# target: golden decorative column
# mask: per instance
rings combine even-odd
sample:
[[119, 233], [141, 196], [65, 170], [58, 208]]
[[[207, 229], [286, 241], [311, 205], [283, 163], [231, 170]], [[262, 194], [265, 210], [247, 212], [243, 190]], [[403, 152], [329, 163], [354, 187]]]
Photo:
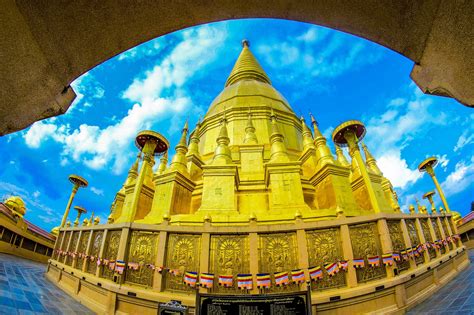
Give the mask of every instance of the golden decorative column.
[[77, 175], [73, 175], [75, 174], [69, 176], [69, 181], [73, 184], [73, 188], [67, 205], [61, 222], [60, 228], [64, 227], [65, 224], [74, 198], [79, 188], [83, 187], [87, 187], [88, 183], [85, 179]]
[[[393, 251], [393, 247], [392, 242], [390, 237], [390, 233], [388, 228], [387, 221], [384, 219], [380, 219], [378, 220], [377, 221], [377, 225], [378, 233], [380, 237], [381, 246], [383, 254], [384, 253], [392, 253]], [[386, 265], [388, 266], [385, 266], [387, 274], [387, 277], [390, 278], [394, 277], [394, 272], [395, 264], [391, 265], [393, 266]]]
[[434, 191], [429, 191], [423, 195], [423, 199], [427, 199], [430, 203], [431, 204], [431, 208], [432, 214], [436, 214], [436, 207], [433, 200], [433, 195], [434, 197], [435, 193]]
[[434, 168], [438, 162], [436, 158], [434, 157], [430, 157], [426, 159], [418, 166], [418, 168], [420, 172], [427, 172], [431, 177], [435, 185], [439, 195], [446, 210], [449, 214], [451, 212], [446, 199], [437, 179], [435, 175]]
[[360, 140], [362, 140], [365, 135], [366, 131], [365, 127], [362, 122], [356, 120], [352, 120], [341, 124], [333, 131], [332, 137], [335, 144], [341, 146], [348, 146], [352, 157], [356, 160], [362, 176], [368, 195], [371, 206], [375, 213], [380, 213], [381, 209], [374, 189], [365, 164], [362, 158], [358, 144]]
[[74, 222], [74, 227], [76, 227], [78, 226], [80, 222], [80, 218], [82, 213], [87, 213], [87, 210], [84, 208], [79, 206], [75, 206], [74, 208], [77, 212], [78, 213], [75, 221]]
[[[415, 220], [415, 224], [419, 239], [421, 244], [425, 244], [426, 242], [423, 231], [423, 227], [422, 226], [419, 218], [416, 218]], [[430, 257], [428, 249], [423, 252], [424, 260], [424, 262], [427, 263], [431, 260]]]
[[[400, 221], [400, 225], [402, 232], [404, 240], [405, 245], [406, 243], [406, 248], [411, 248], [412, 246], [408, 230], [404, 219], [401, 219]], [[416, 263], [413, 259], [409, 259], [410, 270], [411, 269], [415, 269], [416, 267]]]
[[[354, 258], [349, 227], [347, 224], [340, 224], [340, 232], [342, 244], [342, 248], [344, 259], [351, 262]], [[356, 269], [351, 265], [350, 265], [346, 274], [346, 283], [349, 288], [355, 287], [359, 284], [357, 282], [357, 278]]]

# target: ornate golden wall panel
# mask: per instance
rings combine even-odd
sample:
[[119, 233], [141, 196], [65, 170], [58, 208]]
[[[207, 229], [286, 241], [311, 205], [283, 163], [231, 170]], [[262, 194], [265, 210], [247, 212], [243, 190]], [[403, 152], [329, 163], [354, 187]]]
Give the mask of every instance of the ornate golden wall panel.
[[[402, 229], [401, 228], [400, 221], [396, 220], [389, 220], [388, 219], [387, 224], [389, 230], [390, 236], [392, 243], [393, 250], [399, 252], [406, 249], [407, 247], [404, 240], [403, 235]], [[402, 259], [398, 262], [396, 262], [398, 270], [401, 274], [404, 271], [409, 269], [409, 262]]]
[[[103, 235], [103, 231], [95, 231], [94, 230], [92, 238], [93, 236], [91, 247], [89, 254], [89, 257], [92, 256], [97, 257], [99, 254], [100, 249], [102, 242]], [[95, 261], [90, 261], [90, 259], [89, 258], [86, 260], [87, 266], [87, 272], [93, 274], [95, 274], [97, 267], [97, 265]]]
[[71, 232], [70, 231], [66, 231], [68, 232], [64, 232], [66, 233], [65, 238], [63, 244], [61, 248], [64, 251], [66, 251], [68, 248], [69, 241], [71, 236]]
[[[102, 258], [112, 260], [116, 260], [117, 258], [121, 235], [122, 230], [112, 230], [107, 233], [107, 239], [105, 244], [104, 253]], [[106, 266], [102, 266], [102, 277], [112, 280], [115, 272]]]
[[[354, 258], [364, 258], [366, 266], [368, 266], [367, 257], [377, 255], [381, 256], [382, 252], [376, 223], [367, 223], [350, 226], [350, 235]], [[386, 273], [385, 267], [380, 263], [380, 267], [375, 267], [357, 268], [357, 279], [359, 283], [373, 280], [385, 277]]]
[[195, 289], [191, 288], [183, 283], [182, 276], [185, 271], [199, 271], [201, 244], [201, 235], [187, 234], [169, 234], [166, 252], [166, 267], [173, 269], [178, 269], [182, 275], [178, 276], [173, 276], [167, 273], [164, 274], [165, 289], [172, 291], [194, 291]]
[[[430, 220], [433, 227], [435, 231], [436, 236], [436, 240], [438, 240], [442, 238], [442, 235], [436, 219], [428, 219]], [[440, 249], [440, 253], [443, 254], [446, 252], [444, 246], [441, 246]]]
[[[259, 237], [259, 273], [271, 273], [273, 283], [274, 283], [273, 274], [278, 272], [289, 271], [298, 267], [298, 258], [296, 240], [296, 233], [292, 232], [288, 233], [260, 234]], [[279, 287], [273, 286], [264, 292], [282, 292], [295, 291], [299, 290], [299, 286], [295, 284], [290, 284], [290, 285]]]
[[[333, 228], [329, 229], [324, 229], [320, 230], [306, 231], [307, 243], [308, 249], [309, 267], [318, 266], [324, 267], [326, 263], [331, 263], [343, 259], [342, 247], [339, 228]], [[345, 273], [341, 272], [332, 277], [328, 276], [327, 272], [323, 268], [324, 278], [316, 282], [312, 282], [311, 290], [320, 290], [332, 288], [342, 287], [346, 285], [345, 277]]]
[[248, 235], [215, 235], [211, 237], [210, 260], [210, 272], [215, 274], [214, 289], [213, 287], [212, 292], [221, 293], [240, 293], [235, 280], [234, 286], [230, 288], [222, 287], [218, 285], [218, 275], [234, 275], [234, 280], [238, 273], [250, 273], [249, 256], [249, 244]]
[[[79, 241], [78, 253], [84, 254], [86, 252], [87, 246], [88, 241], [90, 236], [91, 231], [84, 231], [81, 236], [80, 243]], [[78, 257], [77, 259], [77, 263], [76, 268], [81, 269], [82, 269], [85, 259], [82, 257]]]
[[[66, 232], [59, 232], [58, 238], [56, 244], [55, 249], [62, 249], [61, 244], [63, 237]], [[52, 255], [53, 260], [54, 259], [58, 259], [59, 255], [55, 250]]]
[[[450, 233], [449, 234], [448, 226], [446, 222], [445, 218], [441, 218], [441, 220], [444, 232], [445, 232], [445, 236], [448, 237]], [[450, 250], [453, 250], [453, 246], [452, 242], [448, 242], [448, 246]]]
[[[418, 230], [417, 232], [415, 220], [411, 219], [406, 219], [406, 224], [408, 232], [412, 246], [416, 246], [420, 244], [420, 239], [418, 235]], [[422, 264], [424, 263], [424, 259], [423, 255], [419, 255], [419, 256], [415, 258], [417, 265]]]
[[151, 287], [153, 283], [153, 278], [155, 271], [147, 267], [146, 265], [155, 263], [158, 238], [159, 233], [148, 232], [144, 231], [132, 231], [128, 248], [128, 262], [139, 263], [139, 270], [127, 269], [125, 273], [125, 281], [128, 282], [147, 286]]

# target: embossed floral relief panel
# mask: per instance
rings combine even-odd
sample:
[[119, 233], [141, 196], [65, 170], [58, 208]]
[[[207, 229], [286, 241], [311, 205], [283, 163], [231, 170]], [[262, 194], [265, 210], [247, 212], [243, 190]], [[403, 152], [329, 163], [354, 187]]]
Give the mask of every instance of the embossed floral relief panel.
[[93, 233], [92, 240], [91, 248], [89, 253], [89, 257], [83, 262], [87, 264], [87, 272], [93, 274], [95, 274], [97, 267], [97, 265], [95, 261], [90, 261], [90, 257], [92, 256], [97, 257], [99, 254], [102, 242], [103, 236], [104, 231], [95, 231], [91, 233]]
[[[259, 234], [259, 273], [270, 273], [272, 278], [272, 283], [274, 283], [274, 278], [273, 274], [279, 272], [289, 272], [294, 269], [297, 269], [298, 265], [297, 256], [296, 233], [290, 233]], [[291, 283], [293, 284], [280, 287], [273, 286], [270, 288], [265, 290], [266, 293], [275, 292], [280, 292], [299, 291], [299, 285]]]
[[[412, 246], [416, 246], [420, 244], [420, 239], [418, 235], [418, 230], [417, 232], [415, 220], [411, 219], [406, 219], [406, 224], [408, 232]], [[424, 259], [423, 255], [420, 255], [414, 259], [417, 265], [422, 264], [424, 263]]]
[[[399, 220], [389, 220], [388, 219], [387, 224], [389, 231], [392, 244], [392, 247], [395, 252], [399, 252], [406, 249], [406, 245], [404, 241], [403, 234]], [[404, 271], [409, 269], [409, 262], [407, 261], [401, 260], [397, 262], [396, 263], [397, 267], [400, 273]]]
[[[236, 277], [239, 273], [250, 273], [249, 256], [249, 239], [247, 235], [211, 235], [210, 262], [210, 272], [215, 274], [214, 289], [213, 287], [212, 292], [221, 293], [228, 293], [230, 294], [241, 293], [241, 290], [237, 288]], [[234, 286], [229, 288], [223, 287], [218, 285], [218, 275], [234, 275]]]
[[[79, 244], [78, 250], [78, 254], [85, 254], [86, 250], [87, 250], [87, 246], [91, 231], [83, 231]], [[82, 269], [85, 260], [83, 257], [79, 257], [78, 255], [76, 268], [78, 269]]]
[[183, 276], [185, 271], [199, 272], [200, 255], [201, 245], [201, 236], [192, 234], [170, 234], [168, 238], [166, 253], [166, 266], [171, 269], [175, 269], [179, 270], [180, 274], [179, 276], [174, 276], [164, 272], [164, 277], [165, 289], [171, 291], [194, 291], [195, 289], [191, 288], [183, 283]]
[[342, 287], [346, 285], [345, 276], [345, 272], [340, 272], [334, 276], [330, 277], [329, 276], [324, 268], [326, 264], [335, 262], [343, 259], [342, 246], [340, 235], [340, 228], [331, 228], [329, 229], [325, 229], [309, 231], [306, 231], [307, 244], [308, 250], [309, 267], [322, 266], [324, 275], [323, 279], [317, 281], [312, 283], [311, 288], [313, 290], [322, 290], [332, 288]]
[[[108, 231], [103, 256], [102, 258], [110, 260], [116, 260], [117, 258], [121, 235], [122, 231], [120, 230], [112, 230]], [[102, 277], [112, 280], [115, 272], [106, 266], [102, 266]], [[99, 253], [99, 252], [95, 255], [96, 259]]]
[[[76, 248], [79, 236], [79, 232], [75, 231], [77, 232], [73, 232], [71, 243], [68, 250], [70, 253], [74, 253], [76, 252]], [[72, 266], [73, 257], [71, 255], [67, 255], [66, 258], [66, 265]]]
[[[422, 228], [424, 237], [426, 242], [432, 242], [433, 240], [431, 236], [429, 224], [431, 224], [427, 221], [430, 219], [420, 219], [420, 221]], [[436, 252], [434, 248], [430, 247], [428, 250], [429, 255], [431, 259], [435, 258], [436, 256]]]
[[63, 244], [61, 248], [64, 252], [65, 251], [68, 249], [69, 241], [71, 236], [71, 232], [67, 231], [65, 235], [65, 238]]
[[147, 267], [147, 264], [155, 264], [158, 237], [160, 233], [143, 231], [132, 231], [128, 248], [128, 262], [138, 263], [138, 270], [127, 268], [125, 275], [125, 280], [126, 282], [138, 284], [150, 287], [153, 285], [153, 278], [155, 271]]
[[351, 242], [354, 258], [364, 258], [366, 267], [357, 269], [356, 273], [358, 282], [361, 283], [382, 278], [386, 276], [386, 270], [380, 261], [380, 267], [369, 267], [367, 257], [377, 255], [381, 256], [382, 252], [376, 222], [370, 222], [372, 223], [367, 223], [350, 226], [350, 232]]

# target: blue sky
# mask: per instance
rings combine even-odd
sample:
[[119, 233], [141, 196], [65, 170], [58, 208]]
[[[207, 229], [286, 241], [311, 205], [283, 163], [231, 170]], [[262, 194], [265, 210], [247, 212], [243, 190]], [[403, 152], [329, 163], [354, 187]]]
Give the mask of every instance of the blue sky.
[[[0, 195], [0, 199], [12, 194], [22, 196], [27, 204], [27, 219], [48, 230], [59, 224], [71, 190], [68, 174], [78, 174], [89, 180], [89, 187], [78, 192], [74, 203], [96, 213], [104, 223], [115, 194], [123, 183], [137, 151], [133, 144], [136, 133], [144, 128], [162, 132], [170, 141], [172, 155], [185, 119], [193, 126], [221, 90], [241, 49], [240, 41], [245, 37], [250, 40], [252, 50], [278, 90], [286, 97], [296, 113], [307, 117], [310, 111], [315, 115], [325, 135], [329, 137], [334, 127], [347, 119], [359, 119], [365, 123], [368, 131], [365, 142], [376, 158], [381, 169], [394, 185], [403, 211], [425, 192], [434, 189], [431, 178], [416, 171], [416, 166], [427, 156], [435, 155], [441, 159], [436, 171], [452, 209], [466, 215], [474, 198], [474, 111], [451, 99], [424, 95], [409, 78], [413, 62], [386, 48], [351, 35], [304, 23], [279, 20], [252, 19], [221, 22], [195, 27], [161, 37], [136, 47], [113, 58], [91, 70], [72, 83], [78, 97], [66, 114], [36, 123], [26, 130], [0, 138]], [[76, 216], [73, 209], [69, 218]], [[436, 205], [441, 205], [436, 195]]]

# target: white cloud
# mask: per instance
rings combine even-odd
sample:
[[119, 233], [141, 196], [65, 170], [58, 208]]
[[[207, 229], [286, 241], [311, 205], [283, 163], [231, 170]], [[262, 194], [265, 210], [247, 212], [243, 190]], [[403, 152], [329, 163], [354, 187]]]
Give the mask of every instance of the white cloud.
[[379, 167], [384, 174], [391, 182], [394, 187], [400, 188], [404, 188], [408, 185], [417, 181], [421, 176], [420, 172], [416, 168], [412, 169], [407, 164], [406, 160], [401, 157], [401, 152], [398, 150], [393, 150], [384, 153], [377, 161]]
[[38, 198], [39, 197], [41, 193], [37, 190], [34, 192], [33, 191], [33, 196], [34, 198]]
[[456, 144], [453, 150], [456, 152], [466, 146], [474, 143], [474, 134], [472, 128], [465, 130], [458, 139]]
[[470, 161], [460, 161], [455, 165], [455, 169], [452, 173], [447, 176], [445, 180], [441, 185], [444, 192], [447, 196], [451, 196], [463, 191], [469, 187], [474, 183], [474, 155]]
[[447, 166], [450, 160], [447, 158], [447, 154], [443, 154], [445, 155], [436, 155], [436, 157], [438, 161], [438, 165], [445, 171], [446, 171]]
[[148, 42], [132, 48], [118, 55], [117, 58], [120, 62], [125, 60], [128, 61], [134, 60], [140, 58], [152, 56], [156, 55], [161, 52], [164, 45], [161, 44], [162, 38], [157, 38]]
[[[418, 138], [428, 130], [430, 126], [446, 124], [446, 117], [444, 113], [434, 113], [430, 112], [431, 100], [418, 93], [417, 89], [413, 84], [410, 88], [410, 94], [405, 98], [397, 98], [388, 102], [387, 110], [379, 115], [369, 118], [366, 125], [367, 129], [367, 134], [366, 141], [372, 153], [377, 160], [380, 168], [386, 177], [391, 180], [394, 187], [405, 188], [414, 183], [421, 177], [415, 165], [411, 166], [409, 162], [402, 155], [403, 150], [413, 139]], [[442, 167], [445, 169], [449, 161], [445, 155], [439, 157]]]
[[76, 94], [76, 98], [75, 99], [67, 111], [66, 115], [70, 115], [74, 112], [77, 107], [80, 112], [84, 112], [87, 108], [92, 106], [91, 102], [104, 98], [105, 92], [104, 88], [89, 71], [75, 80], [71, 84]]
[[99, 196], [104, 196], [104, 191], [102, 189], [98, 189], [98, 188], [92, 186], [91, 188], [90, 186], [90, 190], [95, 194]]
[[[216, 46], [216, 43], [223, 43], [227, 35], [225, 31], [211, 26], [203, 26], [182, 32], [182, 41], [177, 44], [173, 50], [156, 65], [139, 77], [134, 79], [132, 83], [123, 93], [123, 98], [134, 103], [132, 107], [122, 119], [113, 124], [102, 128], [98, 126], [83, 124], [73, 131], [68, 125], [57, 126], [51, 123], [42, 123], [33, 125], [24, 137], [28, 147], [39, 147], [43, 140], [50, 138], [63, 145], [63, 150], [61, 154], [61, 165], [65, 165], [71, 160], [84, 163], [89, 168], [98, 170], [107, 167], [111, 162], [113, 172], [117, 174], [122, 172], [133, 154], [129, 149], [137, 133], [144, 129], [150, 129], [160, 121], [166, 119], [174, 120], [184, 115], [190, 115], [189, 110], [192, 104], [191, 98], [184, 86], [187, 81], [218, 56], [218, 47], [222, 48], [226, 45]], [[85, 75], [80, 78], [81, 82], [89, 76]]]

